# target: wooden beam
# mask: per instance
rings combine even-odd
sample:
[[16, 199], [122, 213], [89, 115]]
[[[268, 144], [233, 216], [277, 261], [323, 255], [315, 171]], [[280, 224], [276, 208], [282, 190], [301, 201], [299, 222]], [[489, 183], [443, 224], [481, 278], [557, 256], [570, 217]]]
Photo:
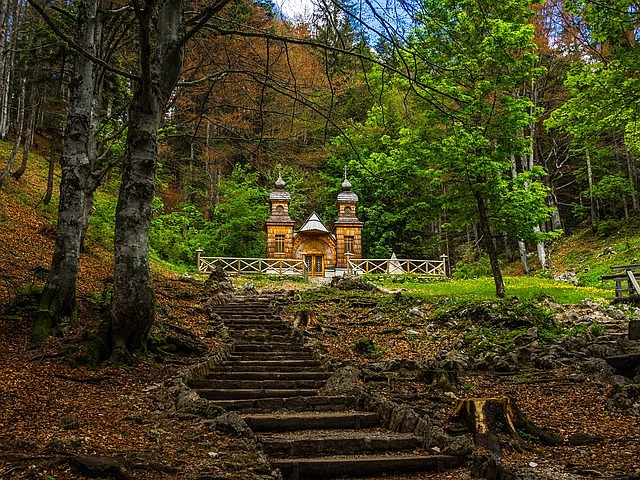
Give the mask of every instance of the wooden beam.
[[640, 295], [640, 286], [634, 274], [631, 270], [627, 270], [626, 272], [630, 285], [632, 285], [634, 290], [637, 295]]

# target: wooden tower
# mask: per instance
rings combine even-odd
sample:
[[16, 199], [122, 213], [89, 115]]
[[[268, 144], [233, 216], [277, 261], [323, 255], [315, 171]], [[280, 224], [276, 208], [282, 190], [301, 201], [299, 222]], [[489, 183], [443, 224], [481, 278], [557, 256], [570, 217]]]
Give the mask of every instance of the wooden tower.
[[290, 194], [284, 190], [285, 184], [280, 173], [278, 178], [275, 183], [275, 189], [270, 195], [270, 201], [271, 213], [269, 218], [266, 222], [267, 243], [266, 254], [267, 258], [293, 258], [293, 236], [294, 222], [289, 215], [289, 206], [291, 199]]
[[342, 191], [337, 195], [338, 218], [333, 227], [333, 233], [336, 239], [337, 263], [337, 268], [347, 268], [347, 258], [352, 258], [357, 259], [362, 258], [362, 235], [361, 235], [363, 223], [356, 217], [356, 206], [358, 202], [358, 197], [355, 193], [351, 191], [351, 184], [347, 178], [346, 166], [345, 168], [345, 176], [342, 185]]

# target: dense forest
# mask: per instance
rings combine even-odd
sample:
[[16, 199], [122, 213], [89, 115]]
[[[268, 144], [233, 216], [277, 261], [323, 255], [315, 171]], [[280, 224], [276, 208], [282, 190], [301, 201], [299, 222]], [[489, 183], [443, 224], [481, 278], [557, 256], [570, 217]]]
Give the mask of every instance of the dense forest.
[[[307, 18], [287, 18], [274, 3], [245, 0], [79, 0], [75, 2], [0, 0], [0, 138], [14, 144], [8, 163], [0, 166], [0, 189], [10, 175], [18, 180], [28, 168], [28, 151], [36, 150], [49, 158], [49, 189], [42, 193], [45, 204], [60, 187], [55, 248], [32, 339], [40, 342], [60, 318], [75, 316], [78, 264], [86, 234], [97, 224], [112, 232], [114, 253], [114, 289], [108, 332], [110, 354], [123, 358], [144, 343], [155, 314], [149, 254], [175, 264], [194, 264], [197, 247], [212, 255], [255, 257], [263, 255], [269, 194], [280, 172], [293, 198], [291, 215], [298, 223], [315, 210], [328, 220], [336, 218], [335, 200], [345, 169], [360, 200], [358, 215], [364, 222], [363, 245], [367, 257], [435, 258], [447, 253], [453, 264], [484, 254], [499, 296], [505, 296], [499, 257], [520, 258], [524, 272], [547, 267], [545, 246], [560, 235], [586, 225], [605, 233], [617, 220], [638, 215], [639, 92], [638, 3], [627, 0], [549, 0], [540, 4], [529, 0], [438, 0], [349, 3], [338, 0], [317, 0]], [[117, 202], [104, 201], [103, 191], [117, 192]]]

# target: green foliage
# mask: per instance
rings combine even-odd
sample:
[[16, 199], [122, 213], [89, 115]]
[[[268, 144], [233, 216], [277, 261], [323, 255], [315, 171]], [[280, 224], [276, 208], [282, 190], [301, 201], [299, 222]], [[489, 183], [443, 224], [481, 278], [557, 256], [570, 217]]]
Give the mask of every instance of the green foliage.
[[96, 193], [93, 204], [94, 208], [89, 221], [89, 227], [87, 233], [87, 237], [90, 241], [104, 245], [112, 245], [115, 226], [115, 215], [117, 200], [116, 196], [103, 193]]
[[461, 257], [452, 270], [452, 277], [457, 280], [464, 279], [473, 279], [481, 277], [489, 277], [492, 275], [491, 266], [488, 257], [481, 250], [468, 245], [466, 245]]
[[[160, 259], [179, 265], [194, 264], [196, 259], [196, 251], [199, 247], [209, 256], [222, 256], [255, 257], [263, 255], [265, 246], [264, 222], [268, 214], [268, 203], [266, 190], [258, 185], [258, 174], [240, 166], [236, 166], [232, 174], [221, 182], [219, 187], [220, 201], [215, 210], [213, 219], [206, 221], [203, 214], [194, 205], [181, 205], [172, 212], [158, 214], [152, 219], [150, 231], [150, 246]], [[156, 202], [156, 207], [162, 212], [161, 202]]]

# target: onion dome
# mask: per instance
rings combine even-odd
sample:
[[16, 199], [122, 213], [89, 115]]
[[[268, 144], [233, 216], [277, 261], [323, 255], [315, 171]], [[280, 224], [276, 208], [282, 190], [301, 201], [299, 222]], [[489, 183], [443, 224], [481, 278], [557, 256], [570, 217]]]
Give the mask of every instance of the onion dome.
[[342, 183], [342, 192], [339, 193], [337, 197], [337, 201], [341, 203], [354, 203], [358, 202], [358, 197], [355, 193], [350, 190], [352, 186], [347, 178], [346, 171], [346, 166], [345, 168], [345, 175], [344, 179]]
[[270, 195], [270, 200], [290, 200], [291, 198], [290, 194], [284, 190], [286, 184], [282, 178], [281, 173], [280, 173], [278, 178], [275, 183], [275, 190]]

